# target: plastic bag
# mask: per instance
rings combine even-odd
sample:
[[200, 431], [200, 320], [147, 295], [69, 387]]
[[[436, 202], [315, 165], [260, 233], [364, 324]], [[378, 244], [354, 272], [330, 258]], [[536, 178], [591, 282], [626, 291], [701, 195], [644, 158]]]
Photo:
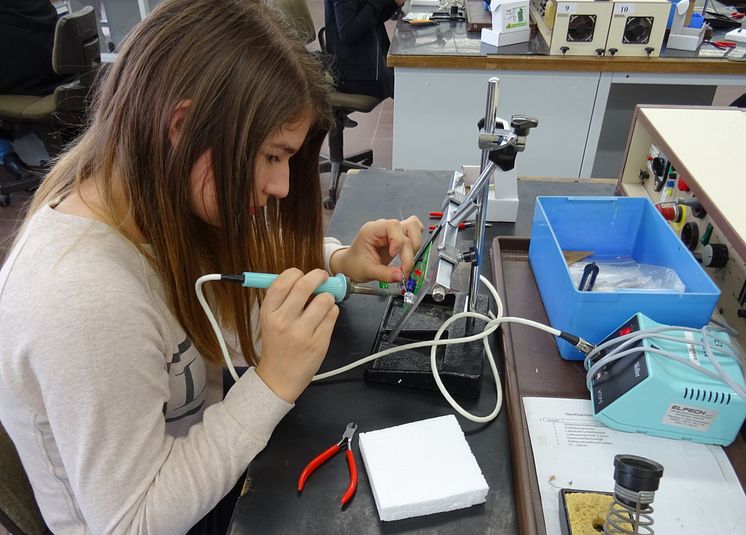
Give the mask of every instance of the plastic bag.
[[611, 259], [596, 259], [590, 257], [568, 266], [575, 289], [579, 287], [585, 267], [593, 261], [598, 267], [598, 273], [591, 291], [598, 292], [611, 292], [628, 290], [663, 291], [681, 293], [685, 292], [686, 288], [674, 269], [667, 267], [649, 264], [641, 264], [631, 258]]

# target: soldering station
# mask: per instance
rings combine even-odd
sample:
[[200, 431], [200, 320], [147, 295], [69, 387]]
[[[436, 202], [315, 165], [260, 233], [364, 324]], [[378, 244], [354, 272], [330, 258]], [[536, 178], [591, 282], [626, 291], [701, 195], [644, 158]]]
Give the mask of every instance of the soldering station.
[[[711, 203], [720, 191], [695, 175], [700, 169], [676, 151], [679, 141], [664, 137], [658, 121], [676, 122], [664, 110], [639, 108], [628, 145], [627, 161], [615, 197], [538, 197], [536, 203], [528, 259], [550, 324], [506, 315], [503, 299], [481, 270], [486, 260], [485, 229], [489, 222], [516, 221], [517, 202], [515, 162], [520, 153], [530, 149], [530, 131], [540, 126], [538, 119], [517, 114], [508, 121], [497, 116], [498, 78], [489, 80], [485, 115], [477, 124], [481, 166], [455, 171], [435, 223], [415, 256], [414, 267], [399, 284], [357, 284], [341, 274], [329, 278], [316, 292], [330, 292], [339, 303], [356, 294], [387, 298], [387, 305], [370, 355], [333, 370], [317, 374], [312, 380], [322, 381], [364, 365], [367, 382], [440, 392], [456, 413], [475, 423], [488, 423], [498, 416], [503, 402], [502, 380], [488, 339], [513, 323], [534, 328], [555, 337], [559, 360], [582, 365], [593, 417], [609, 429], [725, 447], [736, 439], [746, 417], [746, 386], [740, 324], [746, 304], [746, 269], [743, 262], [743, 239], [727, 210], [717, 210]], [[230, 372], [237, 377], [217, 324], [201, 290], [206, 281], [234, 282], [250, 288], [268, 288], [277, 274], [209, 274], [196, 281], [197, 294], [214, 327]], [[486, 415], [474, 415], [455, 400], [480, 397], [484, 356], [495, 378], [496, 404]], [[619, 487], [617, 519], [650, 519], [652, 495], [630, 493]], [[619, 470], [659, 470], [656, 461], [622, 458]], [[468, 269], [468, 282], [457, 282], [456, 272]], [[473, 227], [472, 239], [465, 242], [460, 230]], [[708, 269], [729, 269], [713, 275]]]
[[698, 329], [660, 325], [639, 312], [592, 350], [585, 361], [588, 388], [591, 393], [596, 418], [611, 428], [712, 444], [728, 445], [734, 440], [746, 416], [746, 390], [742, 370], [743, 360], [728, 331], [717, 327]]

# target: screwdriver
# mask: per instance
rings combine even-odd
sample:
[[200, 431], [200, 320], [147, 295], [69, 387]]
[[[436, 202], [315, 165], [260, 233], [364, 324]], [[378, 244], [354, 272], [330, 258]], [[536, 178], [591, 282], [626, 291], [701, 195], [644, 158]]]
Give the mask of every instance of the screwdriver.
[[[323, 292], [331, 293], [334, 297], [336, 302], [341, 302], [347, 299], [352, 294], [360, 294], [382, 296], [400, 295], [400, 292], [393, 288], [384, 288], [368, 286], [353, 282], [346, 276], [341, 273], [331, 277], [314, 290], [314, 294], [325, 293]], [[248, 288], [266, 289], [278, 278], [277, 274], [249, 272], [244, 272], [240, 275], [221, 274], [221, 280], [237, 282]]]

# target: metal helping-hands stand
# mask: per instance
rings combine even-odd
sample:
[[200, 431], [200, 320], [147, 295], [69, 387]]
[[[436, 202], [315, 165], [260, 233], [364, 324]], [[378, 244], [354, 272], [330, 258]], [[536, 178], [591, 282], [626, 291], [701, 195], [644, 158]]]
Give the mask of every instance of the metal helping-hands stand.
[[[415, 267], [420, 266], [417, 284], [411, 302], [401, 297], [391, 298], [374, 344], [374, 352], [418, 341], [431, 340], [444, 321], [456, 313], [469, 310], [486, 314], [488, 307], [488, 297], [479, 293], [480, 264], [484, 258], [485, 227], [490, 178], [497, 172], [495, 179], [514, 168], [516, 155], [524, 150], [527, 134], [539, 123], [534, 117], [512, 116], [508, 129], [497, 116], [499, 78], [492, 77], [488, 82], [486, 115], [479, 123], [479, 147], [482, 151], [480, 175], [465, 197], [455, 192], [464, 176], [457, 172], [444, 200], [441, 220], [416, 255]], [[483, 346], [479, 343], [440, 346], [437, 351], [437, 367], [446, 388], [453, 394], [478, 398], [481, 384]], [[430, 366], [428, 347], [400, 352], [374, 360], [366, 369], [365, 377], [369, 381], [437, 391]], [[471, 320], [453, 323], [442, 338], [457, 338], [483, 331], [484, 322]], [[459, 225], [474, 215], [473, 245], [463, 252], [457, 248]], [[462, 262], [471, 262], [468, 293], [456, 290], [453, 283], [455, 268]]]

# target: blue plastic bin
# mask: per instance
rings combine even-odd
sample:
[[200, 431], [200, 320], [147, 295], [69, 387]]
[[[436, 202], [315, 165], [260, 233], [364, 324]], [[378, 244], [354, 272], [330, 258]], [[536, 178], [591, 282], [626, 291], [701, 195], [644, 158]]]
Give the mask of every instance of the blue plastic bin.
[[[701, 327], [708, 322], [721, 292], [648, 199], [631, 197], [538, 197], [536, 201], [529, 253], [529, 260], [550, 322], [553, 327], [580, 336], [593, 343], [599, 342], [635, 313], [641, 312], [659, 323], [695, 327]], [[674, 269], [686, 288], [683, 293], [668, 291], [648, 291], [640, 289], [627, 289], [614, 292], [578, 291], [572, 280], [562, 250], [567, 251], [592, 251], [595, 259], [630, 257], [640, 263], [659, 265]], [[557, 339], [560, 355], [567, 360], [581, 360], [584, 355], [565, 341]]]

